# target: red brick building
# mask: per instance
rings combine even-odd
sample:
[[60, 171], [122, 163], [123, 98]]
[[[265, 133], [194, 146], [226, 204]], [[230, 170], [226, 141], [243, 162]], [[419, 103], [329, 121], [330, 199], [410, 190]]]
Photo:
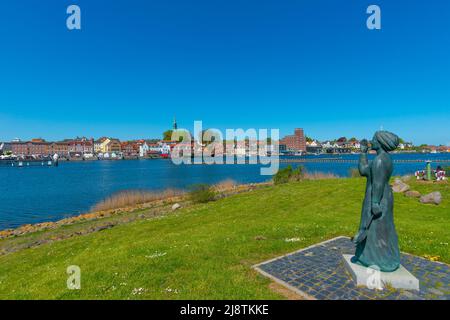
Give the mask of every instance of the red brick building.
[[128, 157], [135, 157], [139, 156], [139, 142], [133, 141], [128, 141], [124, 142], [121, 142], [121, 150], [123, 154], [123, 156]]
[[52, 155], [57, 154], [60, 156], [67, 156], [69, 153], [69, 144], [66, 142], [54, 142], [50, 144], [49, 149], [49, 154]]
[[61, 156], [65, 156], [71, 153], [77, 153], [81, 154], [88, 153], [93, 153], [94, 145], [93, 139], [88, 140], [88, 139], [83, 138], [81, 139], [74, 139], [66, 140], [58, 142], [47, 142], [42, 139], [32, 139], [31, 141], [23, 142], [19, 142], [15, 141], [10, 143], [12, 153], [16, 155], [25, 155], [46, 156], [55, 154], [55, 153]]
[[299, 128], [296, 128], [293, 135], [289, 135], [280, 140], [279, 144], [281, 145], [285, 145], [287, 150], [294, 151], [300, 151], [305, 152], [306, 150], [306, 140], [305, 138], [303, 129]]
[[49, 143], [48, 143], [44, 141], [29, 141], [27, 142], [12, 142], [11, 145], [11, 150], [13, 154], [18, 155], [48, 155], [49, 153]]
[[77, 139], [63, 141], [62, 143], [66, 143], [68, 145], [69, 153], [81, 153], [79, 154], [88, 153], [94, 153], [94, 139], [80, 138], [75, 138]]

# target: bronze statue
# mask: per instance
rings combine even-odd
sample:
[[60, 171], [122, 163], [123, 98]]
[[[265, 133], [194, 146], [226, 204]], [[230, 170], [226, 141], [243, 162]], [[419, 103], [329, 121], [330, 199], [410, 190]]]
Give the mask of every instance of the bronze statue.
[[377, 154], [373, 161], [368, 162], [367, 155], [369, 148], [367, 141], [363, 140], [361, 143], [361, 153], [359, 161], [359, 173], [367, 178], [366, 189], [361, 216], [361, 220], [359, 230], [353, 241], [356, 245], [356, 251], [354, 256], [351, 261], [367, 267], [372, 266], [377, 266], [380, 271], [391, 272], [399, 268], [400, 264], [400, 253], [398, 245], [398, 239], [394, 224], [393, 213], [393, 194], [389, 182], [393, 170], [393, 166], [391, 158], [388, 152], [396, 149], [399, 143], [399, 139], [397, 135], [387, 131], [377, 131], [374, 136], [371, 142], [371, 149], [376, 150]]

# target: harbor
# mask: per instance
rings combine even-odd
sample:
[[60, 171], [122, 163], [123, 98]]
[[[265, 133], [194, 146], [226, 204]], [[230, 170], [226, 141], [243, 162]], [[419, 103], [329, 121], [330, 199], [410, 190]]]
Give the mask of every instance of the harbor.
[[7, 167], [18, 167], [16, 168], [25, 167], [35, 166], [42, 167], [57, 167], [58, 165], [58, 161], [56, 161], [50, 158], [46, 159], [0, 159], [0, 166]]
[[[46, 157], [46, 161], [22, 161], [22, 167], [11, 166], [19, 163], [0, 160], [0, 201], [1, 205], [0, 216], [0, 230], [31, 223], [53, 221], [87, 212], [96, 203], [118, 192], [129, 190], [143, 190], [158, 191], [168, 189], [185, 189], [194, 184], [201, 183], [215, 184], [228, 180], [241, 184], [265, 182], [271, 179], [271, 176], [261, 176], [260, 171], [262, 164], [209, 165], [176, 165], [169, 159], [160, 159], [150, 160], [144, 159], [121, 161], [98, 160], [94, 161], [59, 161], [58, 167], [52, 166]], [[310, 155], [299, 157], [280, 157], [280, 168], [290, 165], [303, 167], [308, 172], [330, 173], [338, 177], [349, 177], [349, 172], [357, 167], [358, 154], [332, 156], [328, 155]], [[450, 165], [450, 153], [434, 154], [409, 154], [400, 153], [391, 155], [395, 164], [393, 175], [401, 176], [408, 175], [414, 176], [416, 171], [425, 170], [428, 160], [430, 160], [433, 171], [438, 166], [446, 167]]]

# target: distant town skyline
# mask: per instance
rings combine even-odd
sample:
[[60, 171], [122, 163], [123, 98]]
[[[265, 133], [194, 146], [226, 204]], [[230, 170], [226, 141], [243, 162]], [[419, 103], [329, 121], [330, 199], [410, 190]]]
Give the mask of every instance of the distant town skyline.
[[205, 127], [223, 129], [230, 128], [279, 128], [281, 136], [289, 135], [296, 126], [303, 128], [306, 135], [322, 140], [345, 137], [369, 138], [381, 127], [417, 144], [450, 145], [450, 95], [448, 76], [450, 72], [450, 41], [447, 24], [450, 19], [450, 3], [441, 0], [419, 1], [376, 1], [382, 11], [382, 30], [368, 30], [366, 26], [366, 2], [324, 0], [281, 2], [275, 0], [214, 2], [202, 0], [192, 3], [180, 0], [155, 2], [131, 0], [108, 3], [93, 1], [78, 1], [82, 11], [82, 29], [69, 31], [65, 25], [67, 1], [40, 2], [24, 0], [2, 6], [0, 65], [0, 141], [9, 141], [17, 137], [25, 140], [40, 137], [50, 141], [79, 136], [95, 137], [110, 136], [125, 140], [136, 138], [160, 138], [163, 131], [170, 128], [175, 114], [180, 128], [192, 129], [194, 120], [202, 120]]
[[[173, 122], [168, 122], [167, 126], [152, 130], [155, 134], [151, 134], [149, 130], [137, 130], [137, 132], [145, 132], [138, 136], [125, 130], [121, 133], [113, 134], [106, 134], [112, 131], [105, 128], [105, 131], [98, 130], [94, 130], [98, 134], [78, 133], [75, 129], [73, 134], [62, 134], [56, 135], [51, 133], [47, 135], [37, 134], [26, 135], [20, 136], [21, 135], [8, 134], [0, 136], [0, 142], [8, 142], [17, 139], [24, 141], [30, 141], [33, 139], [43, 139], [47, 141], [61, 141], [65, 139], [72, 139], [78, 137], [83, 137], [96, 140], [102, 137], [109, 137], [116, 138], [123, 141], [145, 139], [162, 139], [164, 131], [173, 129]], [[382, 125], [377, 128], [370, 128], [365, 131], [369, 134], [364, 136], [357, 133], [353, 133], [348, 129], [341, 132], [332, 133], [330, 130], [318, 130], [321, 134], [314, 134], [304, 129], [305, 136], [320, 141], [333, 141], [345, 136], [347, 139], [354, 138], [359, 140], [364, 139], [371, 139], [374, 132], [378, 130], [387, 130], [396, 131]], [[400, 134], [397, 129], [397, 133], [405, 142], [411, 142], [415, 145], [427, 144], [430, 145], [443, 145], [450, 146], [450, 141], [446, 143], [432, 143], [422, 138], [419, 143], [405, 135]], [[286, 128], [285, 130], [280, 130], [280, 139], [291, 134], [297, 128], [305, 128], [299, 124], [295, 126]], [[186, 129], [193, 133], [193, 125], [189, 126], [184, 126], [177, 121], [178, 129]], [[238, 128], [230, 128], [226, 127], [222, 128], [213, 126], [208, 126], [203, 129], [213, 128], [221, 130], [223, 133], [227, 129], [240, 129]], [[252, 129], [275, 129], [273, 128], [266, 128], [242, 127], [243, 130]], [[322, 132], [329, 132], [330, 135], [326, 135]], [[155, 126], [148, 125], [154, 128]]]

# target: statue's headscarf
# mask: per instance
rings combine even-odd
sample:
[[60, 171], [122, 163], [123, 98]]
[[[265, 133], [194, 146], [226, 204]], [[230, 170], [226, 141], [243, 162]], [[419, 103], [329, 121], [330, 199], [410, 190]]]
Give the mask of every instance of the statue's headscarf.
[[375, 134], [375, 138], [379, 143], [382, 148], [386, 151], [390, 151], [394, 150], [398, 147], [399, 143], [399, 137], [393, 133], [386, 131], [377, 131]]

